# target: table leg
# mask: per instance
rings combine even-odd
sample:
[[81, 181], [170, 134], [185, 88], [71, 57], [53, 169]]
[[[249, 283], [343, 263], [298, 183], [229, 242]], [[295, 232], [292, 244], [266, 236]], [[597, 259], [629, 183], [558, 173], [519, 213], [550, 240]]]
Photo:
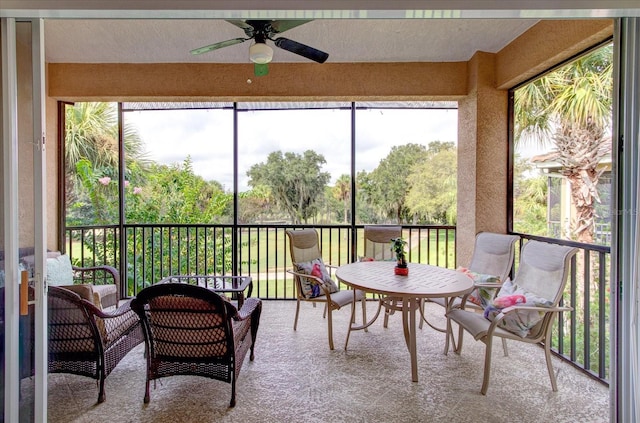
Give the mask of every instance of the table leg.
[[406, 345], [410, 351], [410, 342], [409, 319], [409, 315], [410, 309], [409, 303], [407, 299], [402, 299], [402, 319], [404, 335]]
[[[450, 320], [447, 315], [446, 330], [446, 337], [444, 350], [444, 354], [447, 355], [449, 350], [450, 340], [455, 350], [456, 348], [455, 340], [452, 333], [452, 326]], [[449, 312], [454, 301], [454, 297], [449, 297], [451, 298], [446, 298], [445, 306], [445, 316]]]
[[[379, 301], [377, 310], [373, 318], [367, 322], [363, 322], [363, 324], [359, 326], [355, 325], [355, 310], [357, 301], [356, 300], [356, 290], [353, 290], [354, 294], [354, 299], [351, 304], [351, 316], [349, 322], [349, 326], [344, 348], [347, 349], [347, 347], [351, 331], [358, 330], [365, 330], [375, 322], [379, 315], [381, 311], [382, 305], [382, 301]], [[363, 312], [363, 319], [365, 318], [365, 314]]]
[[416, 313], [419, 307], [420, 307], [419, 300], [414, 298], [410, 299], [405, 297], [403, 300], [402, 313], [403, 327], [405, 339], [410, 355], [412, 382], [418, 382], [416, 335]]
[[409, 342], [410, 346], [409, 347], [411, 359], [412, 381], [414, 382], [418, 382], [418, 377], [416, 343], [416, 312], [420, 305], [418, 299], [404, 300], [406, 301], [410, 301], [409, 309], [410, 317], [409, 334], [410, 340]]
[[347, 346], [349, 341], [350, 333], [353, 329], [354, 325], [353, 324], [355, 313], [356, 295], [356, 291], [354, 288], [353, 293], [353, 300], [351, 304], [351, 312], [349, 322], [349, 326], [346, 338], [345, 343], [344, 349], [347, 350]]

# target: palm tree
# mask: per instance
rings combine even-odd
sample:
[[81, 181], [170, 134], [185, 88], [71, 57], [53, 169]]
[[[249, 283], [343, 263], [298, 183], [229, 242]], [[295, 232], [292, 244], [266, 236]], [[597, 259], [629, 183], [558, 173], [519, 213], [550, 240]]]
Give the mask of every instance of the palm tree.
[[[77, 162], [81, 159], [87, 159], [97, 168], [118, 168], [119, 157], [118, 150], [118, 124], [116, 103], [94, 102], [82, 102], [67, 108], [65, 119], [65, 161], [67, 169], [73, 171]], [[134, 126], [130, 125], [123, 125], [124, 150], [127, 162], [146, 162], [143, 142]]]
[[576, 219], [573, 226], [573, 232], [579, 242], [592, 243], [595, 224], [595, 203], [599, 201], [597, 190], [597, 183], [603, 171], [599, 166], [601, 159], [611, 153], [611, 138], [605, 134], [610, 130], [612, 110], [612, 48], [610, 45], [599, 49], [564, 67], [542, 77], [517, 91], [514, 98], [515, 132], [516, 142], [534, 140], [542, 143], [550, 138], [554, 146], [553, 156], [562, 166], [562, 173], [571, 184], [571, 199], [576, 212]]
[[[65, 114], [65, 173], [66, 189], [65, 193], [67, 204], [72, 204], [85, 195], [81, 191], [82, 182], [79, 173], [78, 166], [90, 167], [88, 174], [95, 178], [107, 176], [116, 181], [118, 177], [119, 151], [118, 144], [118, 123], [116, 103], [94, 102], [83, 102], [67, 107]], [[136, 173], [141, 178], [149, 164], [144, 151], [144, 144], [135, 127], [130, 125], [125, 127], [123, 132], [126, 172], [125, 179], [135, 178]]]
[[349, 175], [343, 173], [336, 181], [333, 191], [334, 196], [337, 200], [342, 201], [344, 214], [344, 223], [347, 225], [348, 221], [349, 201], [351, 197], [351, 179]]

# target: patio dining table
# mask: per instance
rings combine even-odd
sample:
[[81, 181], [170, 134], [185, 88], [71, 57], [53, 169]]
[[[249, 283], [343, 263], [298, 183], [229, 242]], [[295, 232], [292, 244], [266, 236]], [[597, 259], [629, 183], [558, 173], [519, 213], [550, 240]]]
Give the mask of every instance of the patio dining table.
[[[428, 298], [446, 298], [451, 299], [457, 296], [465, 294], [473, 289], [473, 280], [459, 271], [425, 264], [408, 263], [409, 271], [407, 276], [394, 275], [395, 262], [383, 261], [370, 261], [353, 263], [341, 266], [336, 271], [336, 277], [342, 282], [354, 288], [354, 297], [356, 289], [371, 293], [378, 294], [383, 297], [388, 296], [399, 299], [402, 303], [402, 322], [405, 339], [410, 354], [412, 382], [418, 382], [416, 342], [416, 312], [421, 310], [421, 301]], [[352, 315], [345, 345], [346, 350], [351, 331], [367, 328], [375, 321], [380, 313], [380, 307], [373, 318], [359, 326], [354, 325], [353, 315], [356, 306], [352, 306]]]

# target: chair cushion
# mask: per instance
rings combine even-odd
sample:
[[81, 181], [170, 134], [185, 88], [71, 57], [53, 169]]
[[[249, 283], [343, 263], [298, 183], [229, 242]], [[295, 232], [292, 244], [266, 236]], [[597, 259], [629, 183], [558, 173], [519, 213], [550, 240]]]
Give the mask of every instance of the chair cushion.
[[56, 286], [73, 285], [73, 273], [69, 255], [63, 254], [56, 257], [51, 257], [47, 258], [47, 281], [48, 285]]
[[[506, 281], [501, 288], [491, 305], [487, 306], [484, 313], [485, 318], [491, 321], [500, 313], [502, 309], [513, 305], [520, 304], [531, 305], [541, 307], [548, 307], [552, 306], [552, 302], [527, 291], [518, 286], [511, 281]], [[526, 337], [530, 332], [544, 317], [544, 313], [536, 310], [517, 310], [514, 312], [507, 314], [498, 326], [522, 337]]]
[[[330, 277], [325, 264], [321, 258], [317, 258], [307, 262], [294, 263], [297, 272], [315, 276], [319, 278], [323, 281], [323, 285], [332, 293], [339, 291], [337, 284]], [[313, 298], [324, 294], [324, 292], [314, 279], [301, 277], [301, 286], [303, 295], [307, 298]]]
[[[491, 302], [496, 295], [496, 290], [499, 288], [490, 288], [482, 287], [472, 291], [467, 298], [468, 301], [485, 309]], [[463, 267], [460, 267], [456, 270], [465, 274], [469, 277], [476, 283], [501, 283], [500, 278], [497, 276], [475, 272]]]
[[[91, 300], [95, 306], [102, 310], [107, 310], [111, 308], [117, 308], [117, 300], [118, 296], [117, 287], [115, 284], [105, 284], [103, 285], [93, 285], [93, 299]], [[112, 304], [112, 307], [105, 307], [104, 304]]]
[[85, 284], [83, 285], [66, 285], [59, 287], [64, 288], [73, 292], [80, 296], [81, 298], [90, 302], [93, 304], [94, 300], [93, 285], [89, 284]]

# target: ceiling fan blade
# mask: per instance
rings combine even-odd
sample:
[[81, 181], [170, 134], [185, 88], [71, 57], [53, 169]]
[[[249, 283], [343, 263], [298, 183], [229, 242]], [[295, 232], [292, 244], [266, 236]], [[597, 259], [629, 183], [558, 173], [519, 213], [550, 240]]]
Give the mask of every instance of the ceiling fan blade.
[[254, 63], [254, 72], [255, 76], [264, 76], [268, 74], [268, 65], [267, 63], [261, 64], [263, 63]]
[[254, 29], [252, 25], [243, 20], [225, 20], [228, 22], [246, 31], [247, 30], [252, 30]]
[[190, 51], [192, 55], [197, 55], [209, 52], [214, 50], [233, 45], [241, 43], [249, 39], [247, 38], [236, 38], [201, 47]]
[[247, 37], [252, 38], [256, 31], [256, 27], [253, 24], [254, 21], [244, 21], [240, 19], [224, 19], [232, 25], [234, 25], [243, 30], [246, 35], [247, 33]]
[[311, 21], [312, 20], [276, 20], [271, 23], [271, 27], [275, 33], [281, 33], [288, 30], [293, 28]]
[[283, 37], [280, 37], [274, 40], [273, 40], [276, 46], [291, 52], [302, 56], [319, 63], [324, 63], [327, 59], [329, 55], [326, 53], [311, 47], [303, 44]]

